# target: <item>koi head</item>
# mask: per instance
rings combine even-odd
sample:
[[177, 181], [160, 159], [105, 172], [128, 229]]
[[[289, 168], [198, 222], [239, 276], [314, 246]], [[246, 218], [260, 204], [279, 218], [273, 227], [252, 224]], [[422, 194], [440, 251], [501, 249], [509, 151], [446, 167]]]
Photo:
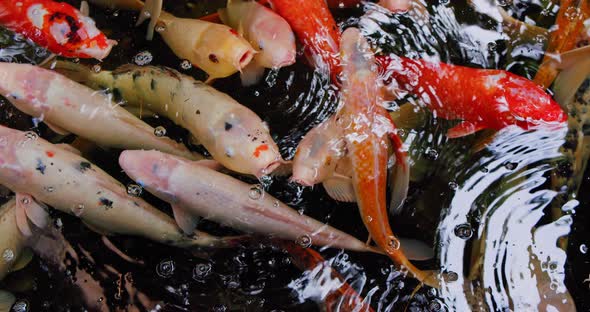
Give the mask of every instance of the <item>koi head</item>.
[[169, 184], [169, 179], [173, 172], [179, 164], [179, 160], [174, 158], [167, 154], [156, 151], [127, 150], [122, 152], [119, 158], [119, 164], [126, 174], [143, 187], [169, 202], [174, 203], [176, 199], [171, 190]]
[[207, 32], [195, 45], [194, 50], [194, 59], [200, 59], [201, 61], [197, 63], [211, 78], [220, 78], [229, 76], [236, 72], [241, 70], [250, 63], [256, 52], [249, 43], [234, 30], [224, 25], [213, 24], [205, 31]]
[[296, 53], [296, 44], [295, 37], [288, 23], [281, 17], [264, 6], [259, 5], [261, 12], [252, 17], [253, 22], [250, 26], [249, 35], [249, 40], [255, 48], [260, 51], [258, 58], [260, 64], [267, 68], [279, 68], [291, 65], [295, 63]]
[[47, 1], [43, 3], [36, 2], [30, 5], [26, 10], [27, 18], [39, 31], [43, 33], [48, 42], [48, 46], [52, 52], [68, 57], [94, 58], [101, 60], [107, 56], [116, 42], [108, 39], [105, 35], [98, 30], [94, 21], [90, 18], [81, 14], [78, 10], [67, 4]]
[[258, 177], [269, 174], [280, 165], [282, 159], [277, 146], [270, 134], [268, 128], [257, 115], [245, 108], [243, 110], [237, 111], [232, 111], [225, 114], [210, 128], [209, 136], [211, 140], [210, 144], [204, 144], [216, 160], [220, 162], [226, 167], [237, 172], [254, 175]]

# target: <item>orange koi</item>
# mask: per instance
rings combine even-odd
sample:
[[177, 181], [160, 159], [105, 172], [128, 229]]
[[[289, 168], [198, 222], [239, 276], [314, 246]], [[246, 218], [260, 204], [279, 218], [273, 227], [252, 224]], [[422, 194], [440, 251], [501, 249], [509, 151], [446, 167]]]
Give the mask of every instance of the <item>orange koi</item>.
[[394, 235], [389, 224], [386, 201], [386, 193], [388, 150], [387, 134], [391, 132], [388, 119], [382, 115], [384, 110], [378, 104], [381, 91], [377, 72], [372, 69], [376, 64], [375, 58], [367, 42], [357, 28], [349, 28], [342, 34], [341, 51], [343, 62], [343, 87], [342, 96], [343, 106], [340, 112], [346, 142], [353, 168], [352, 179], [358, 205], [363, 221], [371, 237], [380, 248], [397, 264], [406, 268], [413, 277], [430, 286], [437, 286], [438, 282], [432, 272], [421, 271], [412, 264], [401, 250], [399, 241]]
[[78, 58], [94, 58], [101, 60], [108, 56], [116, 41], [110, 40], [96, 28], [94, 21], [67, 3], [44, 0], [22, 0], [16, 1], [0, 0], [0, 25], [23, 35], [39, 45], [46, 48], [54, 53], [65, 57]]

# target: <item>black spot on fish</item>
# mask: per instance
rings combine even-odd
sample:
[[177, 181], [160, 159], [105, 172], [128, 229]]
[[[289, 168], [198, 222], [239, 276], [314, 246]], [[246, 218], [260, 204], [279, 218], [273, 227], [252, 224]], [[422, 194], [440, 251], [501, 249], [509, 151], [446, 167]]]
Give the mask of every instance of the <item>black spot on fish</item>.
[[65, 35], [68, 39], [68, 43], [73, 44], [81, 42], [82, 40], [78, 33], [79, 28], [80, 30], [80, 25], [76, 19], [71, 16], [60, 12], [52, 13], [48, 20], [51, 22], [60, 22], [64, 21], [68, 24], [69, 32]]
[[150, 87], [152, 91], [155, 90], [156, 85], [156, 81], [153, 79], [151, 79], [150, 86]]
[[134, 71], [132, 74], [132, 78], [134, 81], [138, 79], [141, 75], [142, 74], [138, 71]]
[[44, 175], [46, 167], [45, 163], [44, 165], [41, 159], [37, 159], [37, 163], [36, 170], [40, 172], [40, 173]]
[[91, 163], [83, 161], [79, 163], [78, 169], [80, 172], [84, 172], [90, 169], [91, 169]]
[[107, 209], [112, 208], [113, 203], [114, 202], [106, 198], [102, 197], [99, 198], [100, 204], [100, 205], [105, 206]]
[[219, 63], [219, 61], [216, 55], [214, 54], [209, 54], [209, 56], [208, 56], [210, 61], [214, 63]]
[[225, 130], [228, 131], [232, 129], [233, 125], [231, 123], [225, 122]]
[[199, 115], [201, 114], [200, 110], [196, 110], [196, 114]]
[[16, 100], [19, 99], [19, 96], [13, 93], [9, 94], [9, 96], [10, 97]]

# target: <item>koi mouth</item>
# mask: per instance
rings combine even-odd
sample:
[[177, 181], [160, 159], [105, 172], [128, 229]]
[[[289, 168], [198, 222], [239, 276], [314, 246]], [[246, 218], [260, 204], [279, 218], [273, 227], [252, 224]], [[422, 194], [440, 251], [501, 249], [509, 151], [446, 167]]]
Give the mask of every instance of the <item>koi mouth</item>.
[[240, 70], [247, 66], [251, 61], [253, 58], [255, 54], [255, 51], [249, 50], [247, 51], [241, 55], [239, 59], [237, 68]]
[[269, 174], [273, 172], [276, 168], [280, 166], [283, 162], [282, 160], [278, 160], [272, 162], [267, 166], [260, 171], [257, 175], [257, 178], [261, 178], [261, 177]]

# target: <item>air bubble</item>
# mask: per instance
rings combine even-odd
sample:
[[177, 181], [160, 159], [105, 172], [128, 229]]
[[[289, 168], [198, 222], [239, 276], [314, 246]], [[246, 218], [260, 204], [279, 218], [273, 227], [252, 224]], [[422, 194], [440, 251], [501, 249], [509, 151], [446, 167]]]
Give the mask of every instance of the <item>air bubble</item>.
[[100, 73], [102, 69], [103, 68], [99, 65], [97, 64], [93, 66], [92, 69], [95, 73]]
[[499, 5], [504, 7], [507, 6], [511, 5], [512, 4], [512, 0], [499, 0], [497, 1]]
[[129, 184], [127, 187], [127, 193], [132, 196], [138, 197], [142, 195], [143, 189], [140, 185], [134, 184]]
[[75, 216], [80, 217], [83, 213], [85, 207], [84, 204], [79, 204], [74, 207], [73, 211], [72, 211]]
[[211, 264], [207, 263], [199, 263], [201, 264], [197, 264], [193, 270], [193, 279], [199, 281], [203, 280], [205, 278], [211, 274], [212, 268]]
[[580, 252], [583, 254], [587, 254], [588, 250], [588, 248], [585, 244], [581, 244], [579, 248]]
[[517, 163], [510, 162], [508, 163], [507, 163], [503, 166], [508, 170], [512, 170], [516, 169], [518, 164]]
[[12, 310], [12, 311], [17, 312], [25, 312], [29, 311], [29, 303], [25, 300], [19, 300], [13, 305]]
[[253, 185], [250, 189], [248, 193], [249, 198], [256, 200], [260, 199], [262, 196], [264, 191], [261, 185], [259, 184], [255, 185]]
[[14, 261], [15, 255], [13, 250], [9, 249], [5, 249], [2, 254], [2, 259], [3, 257], [4, 262], [8, 263]]
[[31, 131], [27, 131], [26, 133], [25, 131], [25, 138], [28, 140], [35, 140], [39, 138], [37, 137], [39, 137], [37, 133]]
[[151, 13], [150, 12], [146, 10], [147, 11], [143, 11], [143, 15], [148, 18], [152, 17], [151, 16]]
[[299, 245], [304, 248], [308, 248], [311, 247], [312, 243], [312, 238], [308, 235], [303, 235], [299, 237], [298, 237], [296, 241], [295, 242]]
[[456, 182], [452, 181], [448, 183], [450, 189], [455, 190], [457, 190], [459, 186], [458, 185]]
[[456, 226], [454, 230], [454, 234], [458, 237], [462, 239], [468, 239], [472, 237], [473, 231], [470, 225], [466, 223], [465, 224], [461, 224]]
[[184, 70], [188, 70], [192, 68], [192, 66], [191, 62], [187, 60], [183, 60], [180, 64], [180, 67]]
[[430, 302], [428, 305], [427, 311], [432, 312], [436, 312], [441, 311], [443, 307], [441, 302], [440, 301], [435, 299], [435, 300], [430, 301]]
[[400, 241], [396, 238], [394, 237], [390, 237], [387, 244], [389, 248], [391, 248], [395, 250], [399, 249], [401, 244], [400, 245]]
[[175, 264], [173, 260], [166, 260], [159, 263], [156, 268], [156, 272], [159, 276], [163, 278], [167, 278], [171, 277], [174, 273], [175, 269]]
[[554, 291], [555, 291], [559, 288], [559, 284], [555, 282], [551, 282], [553, 283], [550, 283], [550, 289]]
[[488, 50], [492, 52], [496, 51], [497, 47], [497, 43], [493, 41], [489, 42], [487, 46], [488, 46]]
[[51, 186], [48, 186], [44, 188], [46, 192], [47, 191], [49, 193], [51, 193], [55, 191], [55, 188]]
[[161, 137], [165, 136], [167, 131], [166, 130], [163, 126], [159, 126], [154, 129], [154, 133], [157, 137]]
[[279, 202], [278, 201], [274, 201], [273, 203], [273, 207], [279, 207]]
[[149, 64], [153, 59], [153, 55], [148, 51], [144, 51], [140, 52], [134, 56], [133, 60], [135, 64], [142, 66]]
[[21, 203], [25, 205], [28, 205], [30, 203], [30, 199], [27, 197], [25, 197], [21, 199]]
[[166, 30], [166, 26], [163, 24], [159, 24], [157, 25], [156, 25], [154, 29], [155, 29], [156, 32], [164, 32]]
[[444, 274], [444, 280], [447, 282], [454, 282], [458, 280], [458, 274], [455, 272], [450, 271]]
[[428, 148], [426, 152], [426, 156], [431, 160], [436, 160], [439, 156], [439, 152], [434, 149], [432, 149]]

